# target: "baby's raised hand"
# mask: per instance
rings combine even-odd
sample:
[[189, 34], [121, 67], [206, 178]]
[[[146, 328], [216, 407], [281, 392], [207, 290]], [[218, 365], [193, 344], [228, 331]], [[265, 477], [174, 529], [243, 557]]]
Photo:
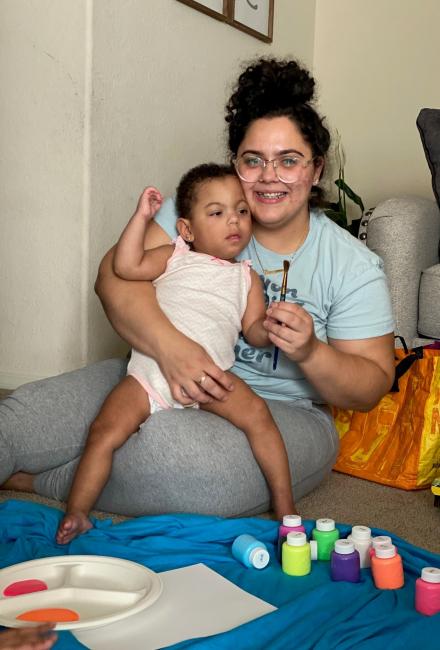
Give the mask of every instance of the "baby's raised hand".
[[161, 194], [155, 187], [150, 186], [145, 188], [140, 197], [138, 203], [136, 211], [137, 212], [143, 215], [146, 220], [151, 220], [155, 215], [161, 206], [163, 201], [163, 198]]

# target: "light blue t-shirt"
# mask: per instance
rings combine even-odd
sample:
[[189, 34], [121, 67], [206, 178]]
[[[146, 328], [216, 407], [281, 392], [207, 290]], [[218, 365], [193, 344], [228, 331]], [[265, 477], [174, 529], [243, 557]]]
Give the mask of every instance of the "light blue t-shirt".
[[[300, 304], [313, 318], [316, 336], [325, 343], [328, 338], [354, 340], [379, 336], [392, 332], [394, 327], [390, 297], [382, 260], [362, 243], [332, 221], [319, 211], [311, 211], [309, 233], [304, 243], [293, 256], [280, 255], [263, 247], [253, 238], [238, 259], [251, 259], [254, 270], [259, 274], [263, 284], [267, 303], [279, 300], [282, 277], [283, 259], [291, 259], [286, 300]], [[322, 399], [313, 387], [305, 378], [300, 368], [280, 351], [276, 371], [272, 370], [274, 347], [256, 348], [248, 344], [241, 335], [235, 349], [236, 359], [232, 371], [245, 381], [258, 394], [264, 398], [282, 400], [309, 399], [322, 404]], [[167, 199], [154, 219], [172, 239], [176, 237], [176, 213], [173, 199]], [[268, 270], [280, 269], [279, 273], [267, 274]]]

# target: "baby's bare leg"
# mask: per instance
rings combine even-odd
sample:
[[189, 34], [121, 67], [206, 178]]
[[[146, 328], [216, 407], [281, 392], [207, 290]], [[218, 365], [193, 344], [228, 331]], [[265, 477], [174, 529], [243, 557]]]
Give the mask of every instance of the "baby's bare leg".
[[234, 389], [224, 402], [214, 401], [210, 403], [201, 405], [203, 409], [216, 414], [228, 420], [246, 434], [253, 453], [267, 481], [272, 498], [272, 506], [278, 519], [281, 519], [283, 515], [296, 513], [292, 490], [292, 484], [287, 452], [280, 432], [264, 400], [257, 395], [240, 379], [232, 373], [228, 373], [233, 381]]
[[148, 395], [138, 382], [132, 376], [127, 376], [117, 385], [107, 397], [99, 413], [90, 428], [84, 451], [77, 469], [67, 503], [66, 514], [59, 527], [56, 538], [58, 543], [63, 544], [70, 542], [76, 536], [92, 527], [88, 515], [110, 476], [114, 451], [123, 445], [126, 441], [150, 415], [150, 405]]

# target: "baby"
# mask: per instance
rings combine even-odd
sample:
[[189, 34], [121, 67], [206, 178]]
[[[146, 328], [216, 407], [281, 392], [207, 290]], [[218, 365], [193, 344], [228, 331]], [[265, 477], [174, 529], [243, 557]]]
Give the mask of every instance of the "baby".
[[[251, 345], [262, 347], [270, 344], [263, 322], [266, 316], [262, 285], [257, 273], [251, 269], [249, 261], [235, 261], [237, 257], [250, 241], [252, 230], [251, 214], [233, 167], [211, 163], [195, 167], [183, 176], [177, 190], [176, 204], [179, 216], [176, 224], [179, 235], [175, 243], [144, 251], [144, 237], [147, 224], [154, 216], [162, 203], [162, 195], [153, 187], [146, 188], [140, 197], [137, 208], [120, 237], [115, 253], [114, 270], [123, 279], [152, 281], [162, 310], [177, 329], [203, 346], [218, 366], [224, 370], [231, 368], [234, 362], [234, 347], [240, 331]], [[109, 394], [90, 429], [84, 451], [76, 472], [67, 504], [66, 513], [57, 532], [57, 543], [65, 544], [92, 527], [88, 515], [110, 476], [113, 454], [140, 426], [151, 414], [162, 409], [183, 407], [172, 397], [169, 387], [156, 362], [133, 349], [125, 378]], [[225, 401], [214, 400], [199, 407], [227, 419], [246, 434], [250, 447], [268, 483], [276, 518], [296, 512], [292, 494], [290, 470], [284, 442], [264, 400], [255, 394], [242, 380], [231, 373], [234, 388]], [[206, 375], [196, 379], [202, 388]]]

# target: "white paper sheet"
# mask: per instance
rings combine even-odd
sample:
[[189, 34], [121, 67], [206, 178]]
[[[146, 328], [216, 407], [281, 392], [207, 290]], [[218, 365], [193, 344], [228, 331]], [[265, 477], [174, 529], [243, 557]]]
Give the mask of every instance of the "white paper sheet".
[[191, 638], [209, 636], [226, 631], [266, 614], [276, 610], [274, 606], [244, 591], [203, 564], [191, 566], [160, 573], [163, 584], [163, 592], [159, 599], [149, 608], [122, 621], [95, 629], [75, 631], [76, 639], [92, 650], [120, 650], [125, 647], [134, 650], [156, 650]]

